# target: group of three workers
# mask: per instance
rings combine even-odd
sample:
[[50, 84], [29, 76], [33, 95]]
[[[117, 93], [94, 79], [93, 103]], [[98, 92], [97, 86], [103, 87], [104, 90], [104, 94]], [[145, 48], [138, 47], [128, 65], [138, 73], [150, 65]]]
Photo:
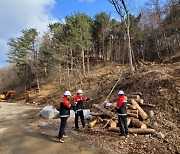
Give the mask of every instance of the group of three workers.
[[[60, 103], [60, 117], [61, 121], [58, 138], [59, 142], [62, 143], [64, 142], [64, 138], [68, 135], [65, 134], [65, 129], [68, 117], [70, 116], [70, 108], [72, 107], [75, 113], [75, 129], [78, 130], [79, 130], [78, 121], [79, 116], [83, 127], [85, 127], [85, 124], [83, 110], [83, 102], [86, 101], [91, 100], [91, 99], [84, 96], [83, 95], [83, 91], [78, 89], [77, 94], [73, 99], [73, 104], [72, 102], [71, 104], [69, 99], [71, 95], [71, 93], [70, 91], [66, 91], [65, 90], [64, 95]], [[118, 93], [119, 96], [115, 109], [117, 111], [118, 117], [118, 125], [120, 129], [120, 136], [123, 136], [128, 134], [127, 117], [126, 104], [127, 106], [127, 99], [124, 95], [124, 93], [121, 89]]]

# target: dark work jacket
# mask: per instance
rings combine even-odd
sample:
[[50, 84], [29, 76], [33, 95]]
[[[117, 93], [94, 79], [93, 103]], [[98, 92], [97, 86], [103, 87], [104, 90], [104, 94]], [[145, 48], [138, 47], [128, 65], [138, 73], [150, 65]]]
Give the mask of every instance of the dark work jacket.
[[67, 104], [67, 102], [69, 103], [68, 99], [64, 100], [64, 97], [63, 99], [60, 103], [60, 117], [69, 117], [70, 115], [70, 107], [67, 107], [67, 105], [66, 106], [64, 102], [65, 100]]
[[123, 102], [122, 106], [118, 109], [117, 110], [117, 114], [120, 115], [127, 115], [127, 111], [126, 108], [127, 102]]
[[83, 102], [91, 99], [89, 98], [87, 98], [83, 96], [76, 95], [74, 98], [74, 102], [76, 105], [75, 104], [74, 108], [75, 111], [79, 111], [83, 110]]
[[[118, 101], [116, 108], [117, 112], [118, 115], [123, 116], [127, 115], [127, 109], [126, 111], [127, 102], [127, 98], [124, 96], [120, 96], [120, 97]], [[119, 109], [117, 106], [120, 106]], [[118, 105], [118, 104], [119, 104], [120, 105]]]

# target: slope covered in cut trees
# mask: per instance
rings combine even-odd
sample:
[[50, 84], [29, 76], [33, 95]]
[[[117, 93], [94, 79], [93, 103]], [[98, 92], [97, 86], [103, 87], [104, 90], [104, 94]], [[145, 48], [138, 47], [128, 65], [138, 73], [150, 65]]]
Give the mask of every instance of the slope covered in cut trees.
[[[113, 63], [109, 63], [105, 66], [101, 63], [92, 69], [86, 77], [80, 80], [77, 78], [74, 85], [72, 83], [71, 90], [72, 94], [75, 95], [78, 88], [82, 88], [86, 96], [93, 98], [93, 102], [88, 102], [84, 104], [85, 108], [89, 108], [93, 111], [92, 107], [93, 103], [102, 103], [106, 99], [112, 88], [116, 84], [117, 80], [119, 80], [117, 84], [112, 93], [108, 99], [108, 101], [112, 102], [116, 102], [119, 89], [122, 89], [128, 94], [136, 92], [141, 92], [145, 103], [149, 103], [154, 105], [156, 107], [152, 107], [144, 106], [143, 108], [148, 115], [153, 111], [153, 115], [151, 115], [148, 119], [144, 121], [148, 128], [153, 128], [158, 132], [162, 132], [165, 136], [163, 142], [155, 137], [157, 136], [150, 136], [149, 140], [146, 144], [150, 146], [152, 142], [156, 142], [156, 147], [154, 144], [154, 148], [157, 153], [159, 147], [157, 146], [162, 146], [163, 148], [161, 152], [177, 152], [179, 147], [178, 146], [180, 141], [178, 140], [179, 128], [178, 117], [180, 112], [179, 108], [180, 94], [180, 63], [178, 62], [171, 64], [161, 64], [149, 63], [139, 66], [138, 72], [133, 76], [130, 75], [130, 71], [128, 66], [124, 65], [120, 65]], [[63, 94], [64, 90], [68, 89], [68, 86], [62, 82], [60, 84], [58, 76], [55, 72], [48, 79], [44, 79], [44, 85], [41, 85], [41, 93], [36, 97], [31, 97], [31, 94], [29, 101], [40, 105], [44, 105], [51, 104], [56, 107], [58, 107], [59, 102]], [[91, 140], [95, 140], [99, 143], [104, 142], [98, 136], [94, 136], [92, 132], [96, 130], [84, 130], [84, 133], [81, 134], [83, 138]], [[131, 136], [128, 140], [128, 142], [132, 142], [134, 146], [133, 152], [137, 152], [136, 147], [138, 143], [144, 144], [146, 137], [140, 136], [135, 138]], [[104, 136], [103, 140], [107, 142], [108, 145], [114, 147], [113, 142], [108, 142], [112, 136], [113, 140], [116, 140], [111, 133], [105, 131], [103, 132], [100, 131]], [[131, 144], [123, 144], [123, 146], [127, 151], [130, 145]], [[142, 148], [142, 152], [147, 152], [147, 150], [153, 151], [152, 149]], [[33, 89], [29, 94], [35, 93]]]

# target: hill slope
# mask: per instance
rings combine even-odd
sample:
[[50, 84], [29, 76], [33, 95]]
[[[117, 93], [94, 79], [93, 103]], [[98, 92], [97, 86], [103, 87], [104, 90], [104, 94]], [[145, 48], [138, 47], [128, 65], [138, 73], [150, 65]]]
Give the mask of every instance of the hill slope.
[[[155, 141], [156, 145], [153, 149], [142, 149], [142, 152], [157, 152], [159, 147], [163, 147], [163, 151], [160, 152], [175, 153], [180, 151], [179, 131], [180, 125], [179, 126], [180, 100], [180, 62], [177, 62], [173, 64], [157, 64], [151, 63], [146, 65], [142, 65], [139, 69], [135, 76], [131, 76], [128, 66], [124, 65], [119, 65], [114, 63], [110, 63], [105, 66], [101, 65], [96, 66], [82, 81], [82, 88], [85, 94], [93, 99], [92, 103], [90, 102], [84, 105], [87, 108], [91, 108], [92, 104], [93, 103], [99, 103], [104, 101], [108, 95], [115, 83], [119, 80], [117, 85], [108, 100], [114, 103], [117, 99], [117, 94], [119, 89], [123, 89], [125, 92], [127, 94], [135, 92], [141, 92], [145, 103], [150, 103], [155, 105], [157, 107], [153, 108], [146, 107], [145, 110], [148, 114], [150, 110], [153, 110], [154, 114], [152, 118], [145, 121], [148, 127], [156, 129], [159, 132], [161, 132], [166, 135], [164, 140], [159, 140], [153, 137], [148, 139], [148, 145], [152, 145]], [[57, 107], [61, 98], [66, 87], [65, 85], [60, 85], [57, 78], [53, 78], [53, 81], [41, 87], [41, 95], [35, 98], [32, 97], [32, 101], [36, 102], [41, 105], [52, 104]], [[139, 144], [146, 144], [143, 142], [147, 142], [147, 138], [142, 136], [137, 138], [132, 137], [127, 140], [132, 143], [136, 146]], [[76, 90], [80, 88], [76, 85], [72, 85], [71, 91], [74, 96], [76, 94]], [[87, 139], [91, 140], [92, 139], [101, 142], [97, 137], [92, 135]], [[123, 147], [128, 150], [131, 145], [129, 144], [124, 144]], [[108, 136], [102, 139], [109, 141], [109, 134], [104, 133]], [[133, 152], [137, 152], [138, 149], [134, 148]], [[109, 145], [114, 144], [109, 142], [108, 142]], [[92, 134], [92, 132], [85, 132], [88, 133]], [[128, 152], [125, 149], [124, 153]], [[80, 80], [79, 83], [80, 86]]]

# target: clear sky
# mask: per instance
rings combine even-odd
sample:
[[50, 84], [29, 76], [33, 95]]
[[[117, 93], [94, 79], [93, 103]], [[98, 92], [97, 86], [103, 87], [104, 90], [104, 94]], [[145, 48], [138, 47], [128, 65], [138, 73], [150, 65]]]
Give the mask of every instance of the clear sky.
[[[0, 0], [0, 57], [0, 68], [1, 68], [7, 65], [7, 53], [9, 49], [7, 45], [8, 39], [11, 37], [18, 37], [23, 29], [30, 28], [36, 28], [38, 32], [42, 33], [47, 30], [47, 24], [62, 20], [68, 15], [72, 15], [76, 12], [86, 13], [93, 18], [95, 14], [103, 11], [111, 15], [112, 19], [113, 18], [119, 19], [118, 15], [116, 14], [113, 6], [106, 0]], [[136, 14], [138, 11], [140, 6], [142, 6], [146, 0], [128, 0], [131, 2], [128, 4], [131, 13]]]
[[[103, 11], [111, 15], [111, 17], [118, 18], [117, 14], [115, 11], [114, 7], [107, 1], [109, 0], [58, 0], [54, 7], [52, 11], [52, 14], [58, 18], [63, 18], [67, 15], [75, 14], [73, 13], [78, 11], [89, 15], [89, 16], [93, 18], [95, 14], [96, 14]], [[137, 11], [140, 6], [142, 6], [145, 1], [146, 0], [128, 0], [128, 2], [132, 2], [128, 4], [130, 8], [130, 11], [134, 13]]]

